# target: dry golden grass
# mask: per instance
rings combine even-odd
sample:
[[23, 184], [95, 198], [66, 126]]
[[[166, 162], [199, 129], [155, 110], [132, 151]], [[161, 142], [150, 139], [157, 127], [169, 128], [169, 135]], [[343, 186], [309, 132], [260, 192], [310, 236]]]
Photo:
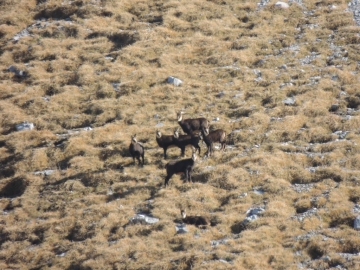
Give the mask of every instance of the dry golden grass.
[[[110, 1], [39, 1], [8, 0], [0, 2], [0, 194], [0, 269], [297, 269], [300, 262], [305, 268], [324, 269], [340, 266], [351, 270], [359, 266], [355, 255], [360, 252], [358, 233], [353, 227], [360, 196], [359, 187], [359, 115], [360, 97], [358, 77], [359, 45], [358, 29], [350, 13], [345, 11], [348, 0], [304, 1], [302, 6], [292, 2], [288, 9], [275, 8], [273, 0], [260, 9], [254, 1], [242, 0], [150, 1], [140, 0]], [[215, 151], [211, 158], [204, 158], [206, 144], [201, 144], [201, 153], [192, 175], [194, 183], [184, 183], [184, 176], [173, 175], [167, 189], [163, 188], [166, 162], [180, 158], [180, 148], [169, 148], [167, 160], [163, 160], [163, 151], [155, 141], [155, 129], [169, 136], [178, 125], [175, 111], [186, 110], [186, 118], [206, 117], [212, 130], [223, 128], [227, 134], [226, 152]], [[186, 209], [188, 215], [201, 215], [209, 218], [211, 225], [204, 229], [187, 224], [188, 234], [176, 234], [175, 225], [181, 222], [180, 209]], [[145, 147], [145, 166], [135, 165], [127, 150], [133, 133]], [[136, 213], [145, 213], [160, 219], [156, 224], [148, 225], [130, 222]], [[249, 208], [264, 207], [265, 211], [254, 221], [244, 224]], [[17, 132], [14, 126], [24, 121], [35, 123], [35, 130]], [[165, 82], [168, 75], [184, 80], [179, 88]], [[7, 70], [10, 65], [29, 73], [23, 78]], [[13, 37], [27, 27], [30, 35], [14, 42]], [[296, 103], [289, 107], [283, 101], [291, 96]], [[353, 255], [353, 259], [346, 260], [341, 253]], [[329, 110], [334, 103], [339, 105], [338, 110]], [[213, 240], [225, 240], [214, 247]], [[344, 138], [338, 131], [348, 131]], [[192, 151], [187, 147], [186, 158]]]

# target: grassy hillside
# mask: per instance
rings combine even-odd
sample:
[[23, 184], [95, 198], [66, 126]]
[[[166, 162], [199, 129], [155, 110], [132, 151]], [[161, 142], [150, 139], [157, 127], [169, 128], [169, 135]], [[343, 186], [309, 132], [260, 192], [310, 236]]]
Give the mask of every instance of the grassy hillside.
[[[248, 0], [118, 0], [2, 0], [0, 4], [0, 210], [0, 269], [356, 269], [360, 268], [360, 237], [353, 224], [360, 211], [360, 83], [359, 79], [360, 43], [359, 30], [345, 0], [314, 0], [290, 1], [289, 8], [278, 8], [273, 0], [264, 5]], [[184, 178], [175, 175], [164, 189], [165, 163], [180, 158], [180, 149], [168, 149], [168, 160], [163, 160], [163, 150], [156, 145], [155, 134], [157, 129], [167, 136], [178, 126], [176, 115], [177, 110], [185, 110], [186, 118], [205, 117], [210, 121], [211, 130], [222, 128], [228, 133], [226, 152], [215, 151], [213, 157], [205, 158], [206, 145], [201, 143], [201, 154], [193, 173], [194, 184], [184, 183]], [[214, 226], [203, 229], [188, 225], [188, 233], [177, 235], [175, 225], [181, 223], [180, 209], [186, 209], [188, 214], [208, 216]], [[134, 165], [128, 149], [133, 133], [145, 147], [145, 166]], [[160, 220], [151, 225], [132, 222], [132, 217], [140, 213], [147, 214]], [[250, 210], [256, 208], [265, 210], [253, 222], [243, 222]], [[34, 123], [34, 130], [17, 131], [16, 125], [25, 122]], [[183, 80], [181, 87], [166, 83], [169, 75]], [[191, 150], [186, 149], [186, 157], [190, 158]]]

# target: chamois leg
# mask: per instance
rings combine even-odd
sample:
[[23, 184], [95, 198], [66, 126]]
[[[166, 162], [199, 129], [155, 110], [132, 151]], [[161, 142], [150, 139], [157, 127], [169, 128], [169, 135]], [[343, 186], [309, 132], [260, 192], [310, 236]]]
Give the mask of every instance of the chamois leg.
[[144, 151], [141, 155], [142, 159], [142, 165], [144, 165]]
[[183, 147], [181, 147], [181, 155], [182, 157], [185, 156], [185, 146]]
[[222, 145], [221, 149], [223, 150], [221, 151], [225, 151], [226, 143], [227, 142], [223, 142]]
[[192, 182], [191, 175], [191, 168], [187, 168], [189, 169], [186, 169], [185, 174], [186, 174], [186, 178], [187, 182]]
[[167, 148], [165, 146], [164, 151], [164, 159], [168, 158], [167, 157], [166, 154]]
[[138, 161], [138, 165], [141, 165], [140, 156], [141, 155], [137, 155], [136, 158]]
[[196, 149], [196, 151], [197, 149], [200, 157], [200, 155], [201, 150], [199, 144], [197, 144]]
[[169, 179], [172, 177], [173, 173], [169, 174], [168, 173], [165, 179], [165, 187], [167, 187]]

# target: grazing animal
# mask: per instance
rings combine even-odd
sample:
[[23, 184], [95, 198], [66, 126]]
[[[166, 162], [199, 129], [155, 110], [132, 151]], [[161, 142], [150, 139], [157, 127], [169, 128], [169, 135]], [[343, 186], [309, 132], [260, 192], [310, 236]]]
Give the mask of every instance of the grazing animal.
[[194, 132], [190, 134], [192, 135], [179, 135], [179, 129], [176, 129], [174, 132], [174, 141], [177, 146], [181, 149], [181, 155], [184, 156], [185, 154], [185, 150], [186, 146], [190, 145], [194, 147], [196, 152], [197, 149], [200, 155], [201, 150], [199, 144], [200, 140], [202, 139], [202, 135], [198, 133]]
[[213, 151], [213, 143], [217, 142], [220, 143], [221, 143], [221, 148], [219, 149], [224, 151], [226, 146], [226, 133], [224, 130], [220, 129], [215, 130], [211, 132], [210, 133], [208, 128], [206, 129], [201, 131], [202, 133], [203, 139], [206, 144], [208, 149], [206, 154], [210, 157]]
[[187, 224], [194, 225], [197, 227], [205, 227], [210, 224], [208, 218], [201, 216], [187, 216], [185, 210], [181, 210], [182, 221]]
[[190, 134], [194, 131], [197, 130], [201, 130], [205, 129], [209, 127], [209, 123], [207, 119], [203, 118], [183, 119], [183, 116], [184, 112], [180, 111], [178, 112], [177, 113], [177, 119], [179, 124], [182, 129], [186, 134]]
[[135, 157], [138, 161], [140, 166], [141, 163], [140, 160], [140, 156], [142, 159], [142, 165], [144, 165], [144, 148], [142, 144], [138, 142], [137, 143], [136, 134], [132, 136], [131, 137], [131, 143], [129, 147], [129, 151], [131, 155], [133, 158], [134, 164], [135, 162]]
[[194, 152], [193, 150], [192, 158], [180, 160], [178, 161], [172, 161], [166, 164], [165, 166], [167, 174], [167, 175], [165, 179], [165, 188], [168, 184], [168, 182], [171, 177], [175, 174], [183, 174], [183, 172], [186, 176], [186, 180], [190, 182], [191, 181], [192, 182], [191, 176], [192, 170], [195, 164], [196, 159], [197, 159], [195, 150]]
[[167, 157], [166, 154], [167, 149], [171, 147], [176, 147], [177, 145], [175, 141], [174, 135], [162, 135], [162, 134], [158, 129], [156, 132], [156, 140], [159, 146], [159, 147], [163, 148], [164, 152], [164, 159], [168, 158]]

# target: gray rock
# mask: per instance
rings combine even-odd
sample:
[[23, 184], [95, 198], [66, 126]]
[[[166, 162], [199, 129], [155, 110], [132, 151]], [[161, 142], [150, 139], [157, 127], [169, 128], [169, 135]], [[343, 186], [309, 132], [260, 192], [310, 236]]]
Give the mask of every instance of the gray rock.
[[218, 246], [218, 245], [222, 244], [226, 244], [228, 240], [225, 238], [217, 240], [211, 240], [210, 243], [212, 247]]
[[189, 231], [186, 227], [186, 225], [184, 224], [176, 224], [175, 227], [177, 233], [179, 234], [188, 233]]
[[150, 224], [154, 224], [158, 222], [159, 220], [160, 219], [149, 216], [145, 214], [137, 214], [129, 220], [133, 223]]
[[53, 170], [47, 169], [49, 170], [37, 171], [32, 174], [37, 175], [42, 175], [47, 176], [52, 174], [56, 171], [54, 170]]
[[224, 91], [220, 92], [214, 96], [218, 97], [216, 98], [220, 98], [224, 96], [226, 94], [223, 92]]
[[21, 77], [25, 77], [27, 76], [27, 72], [25, 71], [20, 70], [15, 67], [11, 65], [12, 66], [9, 66], [7, 70], [10, 72], [14, 73], [16, 75], [14, 76]]
[[26, 121], [23, 121], [25, 122], [16, 125], [16, 129], [17, 131], [30, 130], [34, 129], [34, 124]]
[[183, 81], [177, 78], [170, 76], [167, 78], [167, 82], [170, 84], [173, 84], [175, 86], [180, 86], [183, 82]]
[[335, 131], [333, 134], [338, 136], [338, 139], [345, 139], [346, 135], [350, 132], [348, 131]]
[[13, 38], [14, 41], [16, 42], [20, 39], [27, 36], [30, 36], [30, 34], [28, 30], [29, 29], [23, 29], [23, 30], [16, 34]]
[[276, 2], [274, 6], [276, 7], [283, 8], [284, 9], [289, 8], [289, 4], [288, 4], [284, 2], [279, 1], [277, 2]]
[[295, 104], [295, 99], [292, 97], [288, 98], [287, 98], [284, 100], [283, 101], [284, 104], [290, 106]]
[[329, 112], [334, 112], [338, 110], [339, 108], [339, 104], [332, 104], [330, 108], [329, 107]]
[[112, 85], [114, 89], [116, 92], [120, 92], [120, 89], [121, 83], [112, 83]]
[[360, 228], [360, 215], [356, 217], [354, 221], [354, 229], [355, 229], [359, 230]]

